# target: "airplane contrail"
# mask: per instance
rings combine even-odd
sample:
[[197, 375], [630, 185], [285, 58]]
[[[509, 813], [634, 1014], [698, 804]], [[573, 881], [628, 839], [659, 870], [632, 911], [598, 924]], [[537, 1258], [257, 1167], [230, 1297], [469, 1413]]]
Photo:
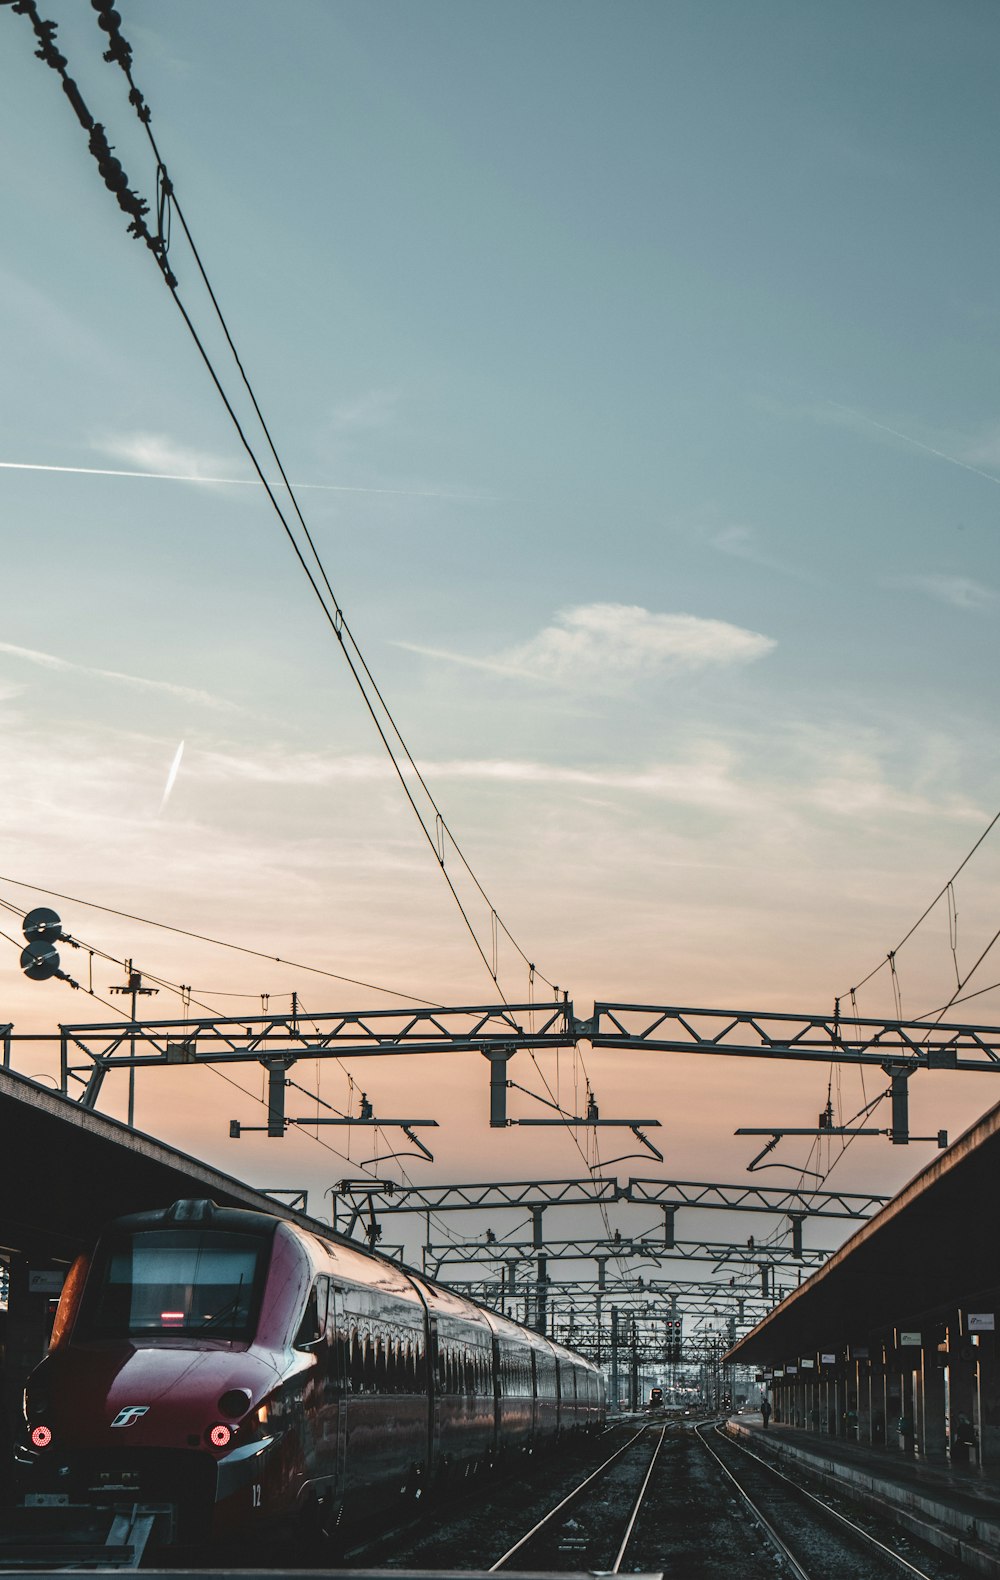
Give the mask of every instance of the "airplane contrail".
[[161, 815], [167, 803], [175, 783], [179, 770], [183, 754], [185, 743], [183, 739], [178, 747], [169, 770], [163, 794], [157, 815]]
[[854, 409], [831, 400], [827, 404], [875, 428], [892, 435], [928, 453], [996, 484], [1000, 484], [1000, 476], [992, 474], [882, 423], [877, 421]]
[[[102, 476], [234, 486], [263, 487], [258, 478], [229, 478], [83, 467], [7, 461], [0, 461], [0, 469]], [[456, 499], [456, 495], [445, 491], [415, 490], [295, 482], [291, 486], [296, 489], [439, 499]], [[281, 489], [286, 486], [281, 482], [269, 480], [271, 489]]]

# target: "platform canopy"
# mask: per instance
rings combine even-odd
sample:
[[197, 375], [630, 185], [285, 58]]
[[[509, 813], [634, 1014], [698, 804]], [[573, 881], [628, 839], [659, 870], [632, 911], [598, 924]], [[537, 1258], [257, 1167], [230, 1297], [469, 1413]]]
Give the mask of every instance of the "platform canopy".
[[111, 1118], [86, 1110], [39, 1083], [0, 1068], [0, 1249], [59, 1260], [70, 1259], [88, 1245], [106, 1222], [124, 1213], [166, 1206], [180, 1198], [207, 1197], [221, 1204], [272, 1213], [315, 1229], [315, 1222], [262, 1192]]
[[1000, 1291], [1000, 1108], [998, 1104], [914, 1177], [888, 1204], [875, 1214], [824, 1264], [729, 1351], [727, 1361], [760, 1365], [781, 1364], [783, 1358], [864, 1343], [902, 1323], [910, 1325], [942, 1319], [957, 1309], [992, 1311]]

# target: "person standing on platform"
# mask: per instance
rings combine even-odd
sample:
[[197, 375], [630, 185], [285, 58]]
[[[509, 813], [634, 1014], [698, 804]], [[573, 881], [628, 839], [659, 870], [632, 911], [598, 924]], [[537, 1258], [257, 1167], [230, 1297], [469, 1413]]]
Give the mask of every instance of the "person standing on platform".
[[761, 1400], [761, 1414], [764, 1428], [767, 1429], [771, 1413], [771, 1405], [766, 1397]]

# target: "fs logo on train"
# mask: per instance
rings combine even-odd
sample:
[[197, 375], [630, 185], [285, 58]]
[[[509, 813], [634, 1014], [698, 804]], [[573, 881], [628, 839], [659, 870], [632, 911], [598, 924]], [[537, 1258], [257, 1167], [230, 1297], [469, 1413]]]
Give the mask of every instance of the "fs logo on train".
[[109, 1425], [114, 1428], [122, 1428], [131, 1426], [149, 1411], [149, 1405], [133, 1405], [122, 1409]]

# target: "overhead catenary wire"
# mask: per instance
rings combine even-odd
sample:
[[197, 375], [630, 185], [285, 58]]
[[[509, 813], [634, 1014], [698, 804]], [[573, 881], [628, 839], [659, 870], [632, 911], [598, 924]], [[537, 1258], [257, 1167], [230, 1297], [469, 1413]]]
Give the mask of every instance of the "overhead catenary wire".
[[[151, 127], [151, 113], [132, 76], [132, 50], [121, 32], [121, 19], [109, 1], [97, 0], [98, 24], [107, 35], [105, 59], [120, 66], [129, 84], [129, 99], [147, 136], [157, 167], [157, 237], [151, 237], [143, 227], [148, 206], [131, 191], [119, 163], [113, 180], [101, 160], [102, 149], [95, 149], [93, 135], [90, 146], [105, 179], [126, 211], [133, 214], [132, 232], [148, 240], [169, 291], [315, 597], [345, 659], [405, 795], [431, 848], [470, 938], [498, 992], [504, 998], [494, 944], [498, 928], [533, 976], [538, 970], [499, 915], [436, 802], [376, 682], [339, 604], [274, 442], [195, 243]], [[180, 296], [176, 277], [166, 261], [169, 218], [175, 212], [269, 449], [278, 468], [315, 567], [313, 571], [238, 416], [212, 360]], [[65, 90], [85, 131], [96, 125], [66, 67], [68, 62], [54, 47], [55, 23], [41, 21], [35, 0], [16, 0], [14, 10], [29, 17], [40, 44], [39, 57], [59, 73]], [[444, 840], [445, 836], [478, 896], [488, 909], [490, 955], [448, 869]], [[424, 814], [408, 780], [416, 779], [433, 815]]]
[[1000, 810], [998, 810], [946, 882], [920, 915], [895, 946], [895, 948], [887, 951], [886, 956], [849, 990], [852, 996], [888, 965], [892, 966], [895, 957], [937, 906], [941, 900], [951, 893], [951, 903], [954, 904], [953, 886], [956, 879], [989, 836], [1000, 820]]
[[[259, 1107], [267, 1108], [267, 1099], [250, 1091], [239, 1082], [213, 1064], [202, 1065], [213, 1075], [227, 1083]], [[121, 1005], [110, 1002], [92, 989], [85, 988], [68, 978], [68, 984], [91, 997], [111, 1011], [126, 1024], [131, 1023], [131, 1018]], [[349, 1155], [307, 1131], [307, 1137], [345, 1162], [368, 1172], [364, 1164], [354, 1162]], [[86, 949], [91, 956], [95, 955], [112, 964], [124, 966], [124, 962], [81, 939], [75, 939], [79, 946]], [[175, 984], [148, 971], [144, 971], [142, 975], [170, 991], [181, 993], [181, 985]], [[0, 937], [20, 951], [24, 948], [24, 940], [15, 938], [0, 929]], [[189, 1001], [196, 1003], [211, 1014], [218, 1013], [213, 1007], [189, 996]], [[0, 908], [22, 915], [8, 902], [0, 900]]]
[[[493, 905], [432, 795], [346, 621], [265, 420], [150, 127], [150, 114], [131, 74], [131, 50], [120, 33], [120, 20], [110, 6], [99, 7], [101, 24], [109, 35], [108, 60], [117, 60], [129, 82], [129, 98], [148, 137], [157, 165], [159, 262], [172, 297], [301, 568], [342, 651], [405, 794], [432, 849], [471, 939], [501, 997], [507, 1002], [499, 982], [498, 932], [502, 932], [528, 969], [530, 985], [537, 974], [556, 993], [558, 989], [527, 956]], [[163, 225], [175, 212], [302, 530], [316, 573], [311, 567], [280, 504], [191, 317], [179, 295], [176, 277], [164, 264], [168, 242]], [[449, 843], [488, 910], [489, 956], [447, 868], [445, 839]], [[24, 0], [17, 8], [30, 17], [38, 38], [55, 34], [55, 24], [41, 23], [34, 0]], [[424, 817], [408, 782], [408, 773], [415, 778], [433, 811], [433, 822]], [[174, 928], [177, 933], [239, 949], [188, 929]], [[68, 80], [64, 56], [57, 61], [41, 57], [59, 70], [65, 85]], [[144, 923], [149, 920], [111, 907], [99, 907]], [[241, 951], [288, 964], [295, 964], [248, 949]], [[587, 1166], [591, 1166], [572, 1131], [573, 1142]], [[73, 899], [56, 891], [38, 889], [55, 897]], [[358, 982], [329, 972], [322, 973], [335, 979]]]
[[392, 989], [247, 946], [203, 934], [194, 930], [131, 913], [120, 908], [97, 902], [0, 874], [0, 881], [36, 893], [111, 915], [239, 953], [403, 1000], [411, 1004], [419, 1004], [429, 1008], [441, 1008], [441, 1004], [396, 989]]

